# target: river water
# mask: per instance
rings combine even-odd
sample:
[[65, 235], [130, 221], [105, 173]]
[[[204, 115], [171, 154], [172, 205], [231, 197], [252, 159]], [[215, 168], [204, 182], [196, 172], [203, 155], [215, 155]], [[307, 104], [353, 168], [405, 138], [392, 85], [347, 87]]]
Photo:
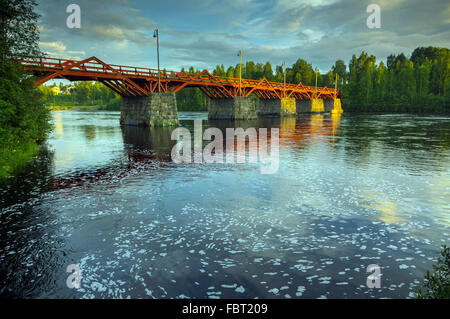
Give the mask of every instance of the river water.
[[[0, 297], [7, 298], [264, 298], [407, 298], [439, 255], [441, 245], [450, 243], [450, 118], [445, 116], [379, 115], [306, 116], [298, 119], [267, 119], [250, 122], [207, 122], [207, 113], [180, 113], [181, 125], [192, 130], [196, 119], [202, 119], [204, 127], [263, 127], [280, 129], [279, 170], [274, 174], [261, 174], [259, 164], [176, 164], [171, 159], [171, 128], [120, 128], [118, 112], [84, 112], [62, 111], [53, 113], [55, 128], [48, 142], [22, 172], [0, 183]], [[76, 264], [81, 269], [81, 288], [67, 288], [67, 266]], [[372, 264], [379, 265], [381, 274], [380, 288], [367, 288], [367, 267]]]

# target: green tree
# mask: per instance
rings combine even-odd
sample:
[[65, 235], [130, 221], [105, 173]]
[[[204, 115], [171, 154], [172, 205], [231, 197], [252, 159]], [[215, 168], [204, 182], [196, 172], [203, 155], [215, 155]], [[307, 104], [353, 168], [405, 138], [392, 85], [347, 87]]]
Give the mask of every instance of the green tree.
[[227, 70], [226, 75], [228, 77], [233, 78], [235, 76], [234, 69], [231, 65]]
[[449, 66], [450, 68], [449, 51], [447, 50], [441, 50], [438, 58], [434, 61], [431, 69], [430, 82], [430, 91], [434, 94], [440, 96], [444, 96], [445, 92], [444, 88], [449, 80]]
[[337, 60], [332, 68], [334, 75], [338, 74], [340, 80], [338, 81], [342, 86], [345, 82], [346, 84], [347, 76], [347, 68], [343, 60]]
[[450, 299], [450, 248], [444, 245], [442, 248], [441, 254], [437, 261], [437, 265], [433, 265], [433, 272], [427, 271], [425, 275], [425, 279], [422, 287], [418, 287], [415, 291], [417, 298], [422, 299]]
[[381, 61], [376, 71], [374, 82], [374, 95], [377, 100], [382, 100], [387, 95], [388, 77], [388, 71], [383, 62]]
[[279, 82], [283, 82], [284, 80], [283, 67], [281, 66], [276, 66], [276, 68], [275, 81]]
[[415, 65], [421, 65], [425, 62], [425, 58], [433, 62], [439, 58], [441, 50], [440, 48], [432, 47], [431, 46], [426, 48], [424, 47], [419, 47], [414, 50], [412, 54], [410, 59], [414, 64]]
[[293, 83], [298, 83], [300, 82], [305, 85], [315, 85], [315, 73], [311, 65], [306, 61], [302, 59], [298, 59], [292, 67], [292, 74], [290, 77], [288, 72], [288, 76], [289, 80], [288, 82]]
[[270, 62], [266, 62], [266, 65], [265, 63], [264, 68], [263, 75], [267, 80], [272, 81], [274, 80], [274, 77], [271, 63]]
[[411, 103], [416, 94], [416, 83], [414, 75], [414, 67], [412, 62], [407, 59], [403, 60], [400, 60], [397, 62], [396, 69], [398, 80], [397, 82], [399, 94], [402, 99], [410, 103]]
[[255, 63], [251, 61], [247, 61], [245, 65], [245, 70], [243, 70], [243, 74], [242, 76], [243, 78], [252, 79], [257, 79], [257, 72]]
[[34, 79], [25, 72], [20, 64], [10, 59], [11, 57], [18, 58], [28, 56], [37, 56], [42, 55], [38, 48], [39, 38], [37, 24], [38, 16], [33, 10], [37, 3], [32, 0], [0, 0], [1, 13], [0, 24], [0, 50], [1, 54], [0, 69], [0, 177], [6, 176], [10, 171], [25, 163], [16, 163], [19, 154], [29, 153], [30, 149], [36, 150], [36, 143], [44, 141], [51, 128], [49, 110], [45, 108], [41, 96], [40, 91], [34, 88]]
[[323, 82], [322, 85], [327, 87], [330, 88], [334, 88], [335, 77], [333, 71], [330, 70], [323, 78]]
[[422, 97], [428, 95], [429, 91], [429, 82], [432, 64], [430, 60], [426, 57], [423, 61], [423, 63], [419, 65], [415, 65], [415, 72], [416, 84], [417, 92], [418, 96]]
[[[237, 64], [235, 68], [234, 69], [234, 78], [239, 78], [240, 76], [240, 71], [241, 67], [240, 64]], [[242, 75], [243, 77], [243, 73], [242, 71]]]

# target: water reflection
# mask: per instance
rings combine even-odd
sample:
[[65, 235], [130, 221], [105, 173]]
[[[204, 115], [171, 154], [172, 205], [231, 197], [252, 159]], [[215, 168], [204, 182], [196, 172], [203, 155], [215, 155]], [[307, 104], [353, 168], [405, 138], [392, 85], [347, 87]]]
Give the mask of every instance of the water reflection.
[[123, 141], [127, 155], [135, 160], [139, 160], [142, 156], [146, 156], [146, 158], [158, 159], [166, 162], [171, 160], [170, 157], [171, 151], [176, 142], [176, 141], [171, 140], [171, 135], [174, 128], [172, 127], [141, 127], [126, 126], [121, 127], [122, 131]]
[[[207, 121], [206, 114], [180, 113], [181, 125], [194, 132], [194, 119], [203, 119], [203, 130], [215, 126], [226, 136], [226, 128], [280, 128], [280, 170], [274, 175], [261, 175], [257, 165], [247, 163], [236, 165], [177, 164], [171, 161], [171, 150], [176, 142], [171, 140], [172, 128], [153, 128], [119, 127], [118, 112], [63, 112], [53, 112], [56, 129], [48, 145], [23, 172], [0, 184], [0, 297], [131, 298], [255, 298], [333, 298], [406, 297], [437, 255], [440, 244], [449, 243], [450, 233], [449, 203], [450, 193], [450, 118], [399, 115], [319, 115], [277, 119], [259, 119], [251, 122]], [[365, 268], [372, 263], [380, 264], [383, 271], [382, 290], [370, 290], [365, 287]], [[83, 275], [82, 290], [71, 290], [66, 287], [66, 266], [73, 263], [81, 265]]]
[[86, 125], [82, 127], [82, 128], [84, 135], [85, 138], [88, 142], [94, 140], [96, 137], [96, 130], [97, 130], [95, 126], [93, 125]]

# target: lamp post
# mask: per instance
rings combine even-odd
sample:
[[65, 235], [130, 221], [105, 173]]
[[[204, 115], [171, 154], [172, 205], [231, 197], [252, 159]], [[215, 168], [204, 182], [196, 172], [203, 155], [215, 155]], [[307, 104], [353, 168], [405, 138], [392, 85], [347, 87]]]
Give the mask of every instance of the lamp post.
[[284, 80], [283, 93], [283, 97], [286, 97], [285, 94], [286, 78], [286, 63], [284, 60], [284, 73], [283, 71], [284, 76]]
[[157, 42], [157, 55], [158, 73], [158, 91], [160, 94], [161, 90], [160, 73], [160, 69], [159, 54], [159, 33], [158, 29], [155, 29], [154, 34], [154, 38], [156, 38]]
[[242, 51], [240, 50], [238, 54], [239, 58], [240, 56], [240, 60], [239, 77], [239, 96], [243, 95], [241, 93], [241, 86], [242, 70]]
[[335, 86], [335, 92], [337, 92], [338, 79], [338, 75], [336, 72]]
[[316, 73], [315, 76], [316, 74], [315, 81], [315, 98], [317, 95], [317, 77], [318, 69], [316, 66], [315, 73]]

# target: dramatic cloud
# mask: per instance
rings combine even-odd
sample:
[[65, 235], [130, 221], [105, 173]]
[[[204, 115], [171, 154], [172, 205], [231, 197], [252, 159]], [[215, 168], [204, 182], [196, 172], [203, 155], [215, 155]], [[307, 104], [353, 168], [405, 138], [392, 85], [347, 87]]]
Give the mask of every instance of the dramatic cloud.
[[[347, 63], [353, 54], [358, 55], [364, 50], [383, 60], [391, 53], [405, 52], [408, 56], [416, 46], [431, 46], [449, 47], [450, 29], [450, 7], [446, 1], [436, 0], [425, 1], [421, 0], [271, 0], [264, 1], [248, 0], [231, 0], [225, 2], [217, 0], [167, 1], [85, 0], [71, 1], [41, 0], [38, 8], [41, 15], [41, 49], [53, 56], [70, 57], [79, 59], [94, 55], [111, 63], [156, 67], [156, 42], [152, 34], [157, 26], [160, 31], [161, 63], [164, 68], [175, 70], [190, 66], [212, 69], [218, 64], [234, 65], [238, 63], [237, 52], [243, 49], [244, 59], [259, 62], [269, 61], [274, 65], [280, 65], [284, 61], [291, 65], [299, 58], [304, 58], [323, 72], [327, 72], [337, 59], [342, 59]], [[82, 29], [69, 29], [66, 25], [66, 6], [75, 1], [81, 8]], [[366, 24], [367, 15], [366, 8], [371, 2], [381, 6], [381, 29], [369, 29]]]

